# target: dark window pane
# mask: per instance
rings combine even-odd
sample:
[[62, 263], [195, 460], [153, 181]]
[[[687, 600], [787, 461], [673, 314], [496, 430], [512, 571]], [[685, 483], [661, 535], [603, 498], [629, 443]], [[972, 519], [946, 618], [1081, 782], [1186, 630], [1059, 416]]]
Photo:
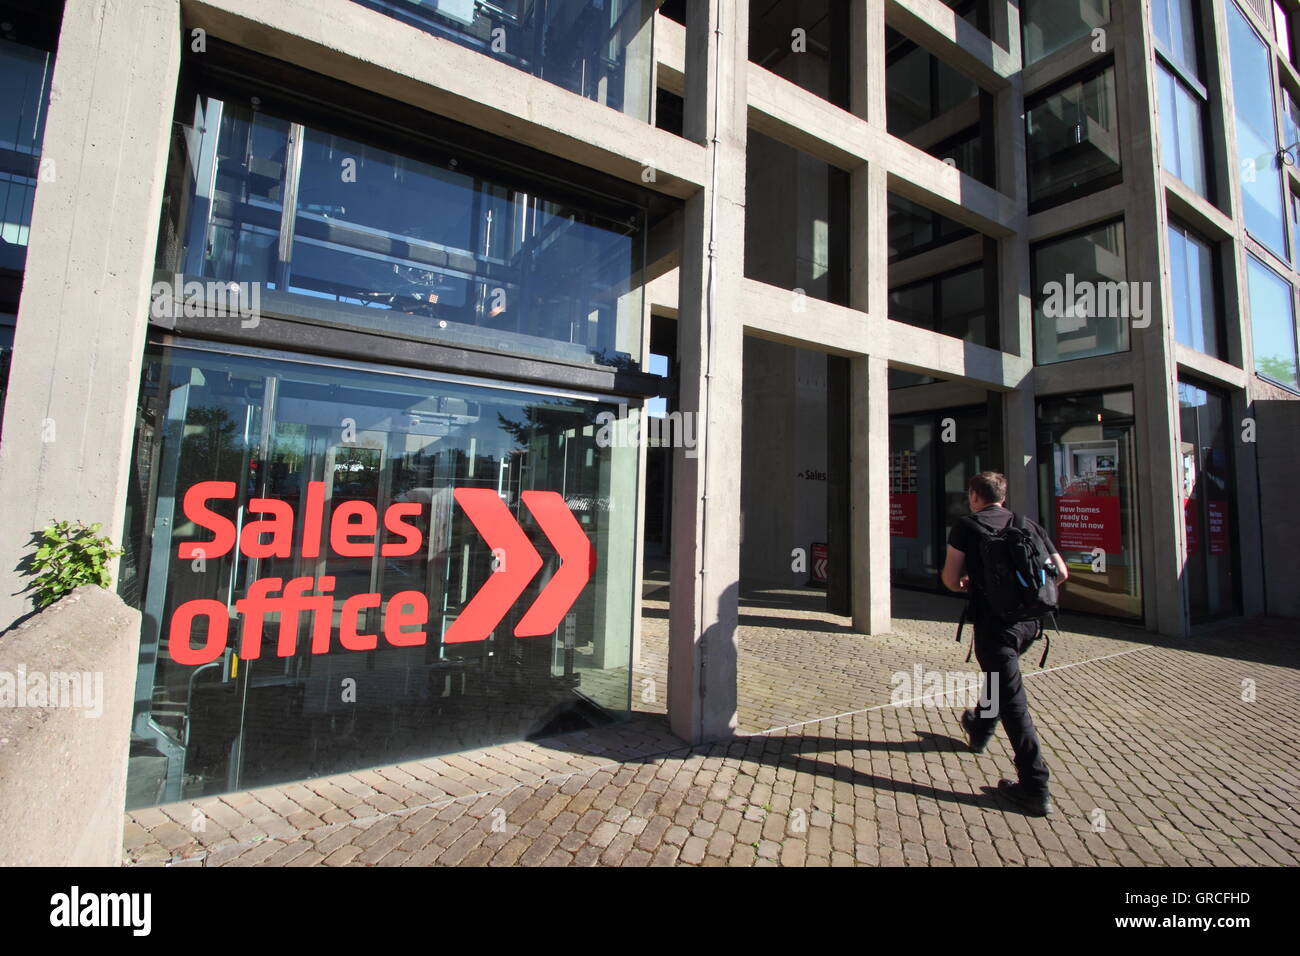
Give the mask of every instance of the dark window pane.
[[1089, 231], [1036, 245], [1031, 251], [1035, 290], [1035, 363], [1045, 364], [1129, 350], [1130, 321], [1140, 317], [1149, 319], [1151, 307], [1146, 284], [1127, 282], [1123, 224], [1115, 222]]
[[1030, 202], [1040, 204], [1048, 200], [1066, 201], [1089, 186], [1117, 178], [1121, 168], [1113, 66], [1093, 77], [1074, 83], [1055, 93], [1034, 99], [1026, 108]]
[[839, 0], [750, 0], [748, 56], [750, 60], [815, 95], [844, 108], [849, 106], [849, 5]]
[[1094, 29], [1110, 21], [1110, 0], [1023, 0], [1021, 12], [1025, 62], [1032, 63], [1082, 37], [1090, 35]]

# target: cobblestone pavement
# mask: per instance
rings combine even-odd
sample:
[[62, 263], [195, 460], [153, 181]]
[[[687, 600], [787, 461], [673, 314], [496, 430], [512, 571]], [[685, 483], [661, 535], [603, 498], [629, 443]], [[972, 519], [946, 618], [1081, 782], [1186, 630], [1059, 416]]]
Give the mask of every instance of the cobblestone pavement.
[[981, 756], [964, 751], [955, 707], [934, 698], [894, 707], [890, 695], [911, 700], [934, 692], [925, 672], [971, 671], [952, 635], [959, 605], [946, 597], [896, 592], [894, 635], [867, 637], [851, 633], [847, 620], [816, 609], [821, 598], [798, 592], [770, 592], [744, 599], [740, 632], [739, 725], [735, 738], [692, 750], [668, 733], [663, 708], [667, 631], [666, 587], [650, 580], [644, 605], [642, 658], [634, 679], [634, 719], [612, 727], [128, 813], [125, 831], [126, 857], [139, 865], [880, 865], [1275, 865], [1300, 863], [1300, 639], [1291, 623], [1238, 624], [1172, 642], [1120, 625], [1075, 619], [1054, 642], [1046, 669], [1037, 671], [1038, 650], [1025, 655], [1026, 684], [1052, 776], [1055, 813], [1045, 820], [1025, 817], [990, 791], [1000, 777], [1014, 775], [1009, 749], [1000, 733]]

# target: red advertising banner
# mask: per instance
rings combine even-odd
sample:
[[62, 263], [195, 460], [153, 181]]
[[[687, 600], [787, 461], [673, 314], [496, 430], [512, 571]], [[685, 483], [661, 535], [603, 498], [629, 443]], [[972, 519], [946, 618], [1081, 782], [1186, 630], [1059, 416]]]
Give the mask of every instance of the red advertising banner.
[[1098, 548], [1108, 554], [1119, 554], [1122, 550], [1122, 538], [1118, 496], [1080, 495], [1057, 497], [1056, 508], [1057, 546], [1063, 551], [1090, 552]]
[[1229, 554], [1230, 548], [1228, 505], [1226, 501], [1208, 501], [1208, 525], [1209, 553], [1213, 555]]
[[905, 492], [890, 494], [890, 535], [913, 538], [917, 537], [917, 502], [918, 494]]
[[1200, 532], [1197, 499], [1193, 498], [1185, 498], [1184, 511], [1187, 546], [1187, 556], [1196, 556], [1199, 552], [1199, 542]]

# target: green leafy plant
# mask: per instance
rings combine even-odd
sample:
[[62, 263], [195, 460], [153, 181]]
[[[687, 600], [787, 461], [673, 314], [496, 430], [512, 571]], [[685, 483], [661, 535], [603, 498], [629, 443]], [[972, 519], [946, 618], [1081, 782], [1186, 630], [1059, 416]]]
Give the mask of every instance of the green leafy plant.
[[106, 588], [112, 583], [109, 567], [111, 561], [123, 553], [121, 549], [114, 548], [109, 538], [97, 535], [102, 525], [98, 523], [87, 526], [80, 522], [57, 521], [44, 528], [36, 535], [37, 549], [30, 568], [35, 575], [32, 585], [36, 592], [35, 603], [38, 608], [45, 608], [80, 586], [91, 584]]

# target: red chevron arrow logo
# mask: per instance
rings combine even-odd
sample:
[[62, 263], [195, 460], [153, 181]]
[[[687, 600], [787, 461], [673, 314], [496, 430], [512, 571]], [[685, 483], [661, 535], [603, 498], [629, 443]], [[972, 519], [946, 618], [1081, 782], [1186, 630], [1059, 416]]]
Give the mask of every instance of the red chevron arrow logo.
[[522, 495], [523, 503], [532, 514], [562, 560], [562, 565], [517, 625], [514, 632], [516, 637], [539, 636], [554, 632], [593, 574], [596, 564], [596, 551], [562, 497], [557, 492], [539, 491], [524, 491]]
[[[493, 573], [443, 635], [444, 643], [466, 643], [486, 640], [542, 566], [542, 559], [496, 491], [482, 488], [457, 488], [453, 495], [489, 547], [505, 554], [504, 567]], [[557, 492], [523, 491], [522, 500], [560, 556], [562, 565], [514, 629], [516, 637], [539, 636], [553, 633], [590, 578], [596, 563], [595, 550], [563, 499]]]
[[500, 622], [510, 607], [542, 566], [541, 558], [496, 491], [482, 488], [456, 488], [453, 495], [485, 542], [494, 550], [501, 548], [505, 556], [504, 568], [493, 572], [442, 637], [445, 644], [484, 641]]

